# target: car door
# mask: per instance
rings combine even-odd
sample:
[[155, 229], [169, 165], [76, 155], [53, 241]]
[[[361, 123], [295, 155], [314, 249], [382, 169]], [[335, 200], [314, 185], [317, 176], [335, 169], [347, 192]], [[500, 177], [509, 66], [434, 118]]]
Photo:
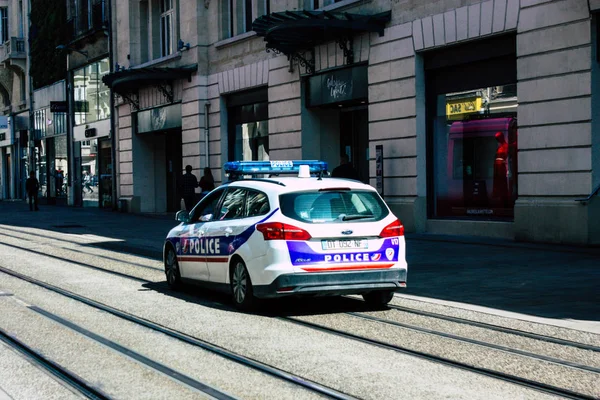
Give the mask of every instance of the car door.
[[209, 226], [213, 221], [215, 212], [218, 212], [219, 205], [225, 190], [221, 189], [211, 193], [202, 200], [190, 213], [190, 222], [186, 225], [185, 229], [180, 236], [179, 257], [179, 265], [182, 278], [205, 281], [209, 281], [209, 272], [206, 258], [211, 249], [207, 247], [206, 232]]
[[209, 244], [209, 249], [215, 249], [215, 252], [207, 256], [209, 274], [211, 282], [226, 283], [228, 278], [229, 262], [229, 255], [234, 252], [235, 246], [234, 239], [247, 228], [244, 218], [243, 219], [247, 190], [239, 187], [230, 187], [226, 192], [220, 205], [219, 213], [211, 223], [207, 225], [206, 238]]

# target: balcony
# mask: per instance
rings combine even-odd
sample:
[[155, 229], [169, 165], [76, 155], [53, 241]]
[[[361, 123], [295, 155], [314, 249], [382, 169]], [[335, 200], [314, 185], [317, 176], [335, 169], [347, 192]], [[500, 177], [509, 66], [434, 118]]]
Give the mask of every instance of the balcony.
[[23, 71], [25, 70], [26, 54], [25, 39], [16, 37], [12, 37], [0, 46], [0, 63], [7, 67], [17, 67]]

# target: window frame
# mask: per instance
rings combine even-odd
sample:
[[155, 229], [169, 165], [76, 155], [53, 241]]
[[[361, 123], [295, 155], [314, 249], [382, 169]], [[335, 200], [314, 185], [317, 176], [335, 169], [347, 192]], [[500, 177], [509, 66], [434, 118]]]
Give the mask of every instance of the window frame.
[[4, 44], [5, 42], [9, 40], [9, 32], [8, 11], [8, 7], [0, 7], [0, 44]]
[[[227, 187], [218, 188], [202, 199], [196, 205], [189, 214], [189, 220], [188, 224], [193, 224], [211, 222], [215, 221], [214, 219], [215, 211], [220, 213], [220, 207], [224, 197]], [[209, 203], [213, 198], [217, 198], [213, 211], [213, 218], [209, 221], [199, 221], [202, 216], [201, 212], [205, 210]]]
[[[268, 214], [271, 210], [271, 204], [269, 200], [269, 196], [264, 192], [256, 189], [246, 189], [245, 204], [245, 208], [243, 216], [243, 218], [253, 218], [263, 216]], [[252, 195], [253, 194], [262, 195], [266, 198], [267, 206], [268, 206], [266, 212], [260, 214], [254, 215], [248, 215], [248, 200], [250, 195]]]
[[[246, 202], [248, 191], [245, 187], [233, 186], [227, 188], [221, 202], [219, 209], [219, 219], [212, 219], [215, 221], [233, 221], [245, 218], [246, 210]], [[237, 217], [231, 218], [221, 218], [220, 215], [226, 200], [227, 196], [234, 191], [243, 191], [242, 209], [241, 213], [239, 213]]]
[[[175, 30], [177, 25], [176, 18], [176, 0], [159, 0], [159, 6], [158, 10], [159, 20], [160, 46], [160, 56], [165, 57], [174, 54], [176, 50], [176, 46], [177, 34]], [[166, 43], [165, 38], [165, 33], [167, 30], [163, 25], [164, 21], [169, 21], [168, 33], [170, 34], [169, 43]], [[166, 3], [169, 3], [170, 8], [167, 9]]]

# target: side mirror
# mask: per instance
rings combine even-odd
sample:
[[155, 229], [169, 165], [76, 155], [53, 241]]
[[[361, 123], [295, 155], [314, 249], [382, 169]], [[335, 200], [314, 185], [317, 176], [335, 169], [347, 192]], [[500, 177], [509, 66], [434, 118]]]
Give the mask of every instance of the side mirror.
[[190, 219], [188, 211], [184, 210], [183, 210], [176, 212], [176, 220], [180, 222], [186, 223], [189, 222], [189, 218]]
[[211, 214], [205, 214], [207, 215], [202, 215], [200, 219], [203, 222], [208, 222], [212, 220], [213, 219], [213, 215]]

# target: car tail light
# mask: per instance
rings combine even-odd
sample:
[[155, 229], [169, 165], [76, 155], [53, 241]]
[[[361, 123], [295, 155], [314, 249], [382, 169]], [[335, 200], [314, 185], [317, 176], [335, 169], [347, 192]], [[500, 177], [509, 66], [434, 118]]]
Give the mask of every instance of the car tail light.
[[275, 222], [266, 223], [258, 224], [256, 228], [259, 231], [263, 234], [265, 240], [311, 240], [311, 235], [307, 231], [289, 224]]
[[379, 236], [383, 238], [401, 236], [405, 235], [404, 234], [404, 227], [401, 222], [401, 221], [397, 219], [391, 223], [384, 228], [381, 232]]

